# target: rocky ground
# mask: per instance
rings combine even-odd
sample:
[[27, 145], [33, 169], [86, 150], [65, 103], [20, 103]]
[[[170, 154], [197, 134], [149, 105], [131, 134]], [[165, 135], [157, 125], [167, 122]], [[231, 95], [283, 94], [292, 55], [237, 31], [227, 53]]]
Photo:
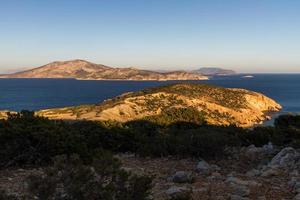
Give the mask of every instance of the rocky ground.
[[[256, 147], [252, 145], [246, 148], [236, 149], [227, 149], [228, 155], [222, 159], [206, 161], [197, 159], [178, 159], [170, 157], [166, 158], [138, 158], [131, 154], [120, 154], [116, 156], [121, 159], [124, 169], [137, 174], [146, 174], [154, 177], [152, 195], [152, 199], [158, 200], [169, 199], [188, 199], [189, 195], [192, 199], [199, 200], [216, 200], [220, 199], [245, 200], [252, 199], [267, 200], [300, 199], [300, 176], [299, 172], [300, 166], [300, 152], [290, 147], [282, 148], [277, 148], [270, 144], [263, 147]], [[41, 169], [12, 169], [8, 170], [0, 171], [0, 189], [4, 189], [13, 194], [18, 194], [26, 192], [27, 185], [25, 180], [28, 175], [32, 173], [36, 174], [41, 173]]]

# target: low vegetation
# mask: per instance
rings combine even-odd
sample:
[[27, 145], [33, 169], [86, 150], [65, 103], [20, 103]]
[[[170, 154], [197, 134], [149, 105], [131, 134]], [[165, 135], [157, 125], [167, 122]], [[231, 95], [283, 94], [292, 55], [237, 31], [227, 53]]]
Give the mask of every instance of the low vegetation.
[[[64, 195], [65, 199], [144, 199], [148, 199], [151, 186], [151, 177], [137, 176], [124, 171], [119, 162], [112, 154], [130, 152], [140, 156], [160, 157], [165, 156], [188, 157], [214, 159], [224, 156], [226, 147], [247, 146], [251, 144], [261, 146], [269, 142], [282, 146], [289, 145], [300, 148], [300, 116], [284, 115], [276, 119], [274, 127], [258, 127], [251, 129], [245, 129], [232, 126], [213, 126], [207, 125], [201, 113], [191, 109], [170, 109], [162, 115], [125, 123], [84, 121], [68, 122], [47, 119], [42, 117], [36, 116], [31, 112], [25, 111], [15, 114], [9, 114], [7, 120], [0, 120], [0, 168], [5, 169], [12, 167], [42, 167], [46, 169], [43, 176], [33, 176], [29, 178], [30, 195], [43, 199], [61, 199], [58, 195]], [[9, 197], [1, 191], [0, 198]]]
[[66, 200], [83, 199], [94, 199], [117, 200], [130, 200], [135, 199], [144, 200], [148, 199], [149, 193], [151, 186], [151, 177], [138, 177], [125, 171], [120, 168], [120, 164], [110, 153], [104, 152], [98, 152], [94, 157], [93, 161], [89, 165], [85, 165], [78, 156], [74, 155], [69, 157], [65, 156], [59, 156], [54, 159], [54, 165], [47, 168], [44, 176], [33, 175], [29, 177], [29, 189], [30, 193], [39, 199], [62, 199]]
[[86, 163], [92, 162], [95, 151], [100, 149], [115, 152], [131, 152], [138, 155], [149, 156], [165, 156], [169, 155], [180, 156], [190, 156], [207, 158], [221, 156], [224, 148], [228, 146], [243, 146], [251, 144], [262, 146], [270, 141], [277, 145], [292, 144], [297, 145], [300, 138], [300, 133], [299, 126], [300, 120], [299, 116], [280, 116], [275, 122], [275, 127], [258, 127], [251, 129], [245, 129], [232, 126], [215, 126], [207, 125], [201, 113], [191, 109], [170, 109], [162, 115], [125, 123], [109, 122], [98, 122], [86, 121], [66, 122], [58, 120], [49, 120], [42, 117], [36, 116], [31, 112], [27, 111], [23, 111], [17, 114], [9, 114], [8, 119], [0, 121], [0, 167], [42, 165], [51, 163], [53, 157], [60, 155], [68, 155], [76, 154]]

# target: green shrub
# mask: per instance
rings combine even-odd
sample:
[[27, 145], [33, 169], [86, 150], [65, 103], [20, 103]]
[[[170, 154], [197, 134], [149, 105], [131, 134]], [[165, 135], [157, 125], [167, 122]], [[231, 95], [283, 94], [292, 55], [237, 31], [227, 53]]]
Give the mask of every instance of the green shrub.
[[53, 166], [47, 168], [44, 176], [32, 175], [28, 178], [29, 182], [29, 190], [31, 194], [39, 199], [47, 200], [53, 199], [76, 200], [94, 199], [113, 200], [130, 200], [135, 199], [144, 200], [148, 199], [150, 193], [149, 192], [151, 188], [151, 178], [143, 176], [139, 177], [126, 172], [120, 168], [120, 163], [107, 152], [98, 152], [95, 156], [92, 163], [89, 165], [85, 165], [79, 158], [79, 156], [73, 155], [69, 157], [65, 156], [61, 156], [56, 158]]
[[275, 120], [274, 124], [276, 128], [289, 128], [300, 129], [300, 115], [295, 115], [290, 114], [286, 115], [282, 115], [275, 119]]
[[[114, 152], [129, 152], [144, 156], [166, 156], [170, 155], [179, 156], [190, 156], [206, 158], [213, 158], [223, 155], [223, 150], [228, 146], [247, 146], [251, 144], [258, 146], [262, 146], [270, 141], [277, 145], [292, 145], [296, 147], [300, 147], [300, 131], [293, 127], [284, 128], [285, 124], [274, 127], [258, 127], [251, 129], [244, 129], [233, 126], [210, 126], [206, 125], [201, 113], [191, 108], [185, 109], [169, 109], [161, 115], [157, 117], [149, 117], [144, 120], [131, 121], [126, 123], [85, 121], [71, 122], [55, 121], [35, 116], [30, 112], [26, 111], [16, 114], [9, 115], [8, 119], [0, 121], [0, 167], [25, 166], [29, 165], [38, 166], [51, 164], [53, 157], [63, 154], [69, 156], [73, 154], [77, 154], [85, 164], [92, 162], [96, 149], [102, 149]], [[297, 117], [293, 118], [290, 116], [288, 121], [297, 121]]]
[[206, 124], [205, 117], [204, 113], [203, 113], [192, 107], [189, 107], [185, 108], [171, 108], [163, 110], [162, 111], [160, 115], [151, 116], [147, 117], [144, 118], [145, 121], [149, 121], [156, 124], [165, 126], [173, 124], [179, 122], [193, 123], [194, 124], [201, 125]]

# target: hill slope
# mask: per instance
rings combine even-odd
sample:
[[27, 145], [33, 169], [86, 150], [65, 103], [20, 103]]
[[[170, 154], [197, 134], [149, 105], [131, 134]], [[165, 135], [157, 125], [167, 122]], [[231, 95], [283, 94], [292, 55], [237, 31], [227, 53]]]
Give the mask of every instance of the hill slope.
[[[230, 89], [203, 84], [193, 84], [181, 83], [147, 89], [139, 92], [127, 93], [99, 104], [44, 110], [37, 112], [37, 114], [54, 119], [78, 120], [82, 119], [91, 120], [113, 120], [123, 122], [163, 115], [163, 114], [173, 110], [184, 109], [189, 111], [195, 110], [204, 117], [209, 124], [222, 125], [226, 125], [233, 124], [242, 127], [248, 127], [261, 122], [268, 118], [267, 113], [273, 111], [278, 111], [282, 107], [271, 99], [261, 94], [241, 89]], [[192, 116], [198, 113], [193, 111]]]
[[71, 78], [89, 80], [202, 80], [208, 78], [200, 74], [196, 74], [183, 71], [178, 71], [165, 73], [161, 73], [152, 71], [135, 69], [136, 68], [115, 68], [109, 67], [104, 65], [96, 64], [82, 60], [71, 60], [73, 61], [55, 62], [51, 63], [40, 67], [25, 71], [7, 75], [0, 76], [0, 78]]

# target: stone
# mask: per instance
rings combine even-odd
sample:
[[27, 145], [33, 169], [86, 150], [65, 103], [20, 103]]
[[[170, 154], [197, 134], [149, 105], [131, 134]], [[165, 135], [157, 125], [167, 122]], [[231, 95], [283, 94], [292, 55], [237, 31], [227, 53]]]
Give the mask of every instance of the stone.
[[249, 171], [246, 173], [246, 176], [251, 177], [259, 176], [261, 172], [260, 171], [256, 169], [253, 169]]
[[190, 198], [192, 191], [190, 188], [184, 186], [180, 187], [176, 186], [173, 186], [171, 187], [165, 192], [169, 199], [175, 200], [188, 199]]
[[256, 156], [256, 155], [264, 152], [264, 149], [261, 147], [256, 147], [255, 145], [251, 145], [247, 147], [245, 151], [245, 155], [248, 157], [251, 157]]
[[200, 193], [207, 193], [208, 192], [208, 188], [202, 187], [204, 188], [194, 188], [192, 189], [193, 193], [197, 193], [195, 194]]
[[276, 168], [274, 167], [283, 168], [287, 168], [293, 166], [296, 160], [297, 160], [300, 158], [300, 154], [293, 148], [291, 147], [287, 147], [283, 149], [274, 157], [273, 158], [269, 164], [269, 167]]
[[272, 143], [270, 141], [269, 143], [265, 145], [262, 147], [266, 153], [270, 153], [269, 154], [274, 152], [274, 147]]
[[256, 181], [252, 180], [246, 181], [248, 180], [242, 180], [238, 178], [234, 177], [228, 177], [225, 182], [228, 183], [232, 184], [230, 185], [235, 185], [250, 186], [252, 187], [261, 186], [261, 183], [257, 183]]
[[294, 188], [295, 184], [297, 183], [298, 179], [297, 177], [292, 177], [290, 181], [288, 182], [288, 186], [292, 188]]
[[196, 170], [198, 170], [196, 171], [202, 174], [209, 174], [211, 169], [210, 166], [206, 161], [202, 160], [198, 162]]
[[298, 170], [294, 170], [288, 174], [292, 177], [296, 177], [300, 175], [299, 174]]
[[210, 165], [211, 172], [212, 171], [217, 172], [221, 170], [221, 168], [217, 165], [214, 164]]
[[234, 185], [233, 188], [233, 194], [241, 197], [248, 197], [250, 193], [250, 189], [247, 187], [243, 185]]
[[224, 180], [224, 179], [221, 174], [217, 172], [213, 172], [211, 175], [211, 177], [210, 175], [207, 179], [212, 181], [213, 180]]
[[189, 171], [185, 172], [187, 171], [177, 171], [171, 178], [172, 181], [176, 183], [192, 183], [194, 181], [195, 177], [193, 173]]
[[296, 195], [293, 199], [294, 200], [300, 200], [300, 193]]
[[280, 169], [274, 168], [270, 168], [266, 169], [266, 170], [262, 172], [261, 176], [264, 177], [268, 177], [277, 176], [281, 174], [282, 173]]

